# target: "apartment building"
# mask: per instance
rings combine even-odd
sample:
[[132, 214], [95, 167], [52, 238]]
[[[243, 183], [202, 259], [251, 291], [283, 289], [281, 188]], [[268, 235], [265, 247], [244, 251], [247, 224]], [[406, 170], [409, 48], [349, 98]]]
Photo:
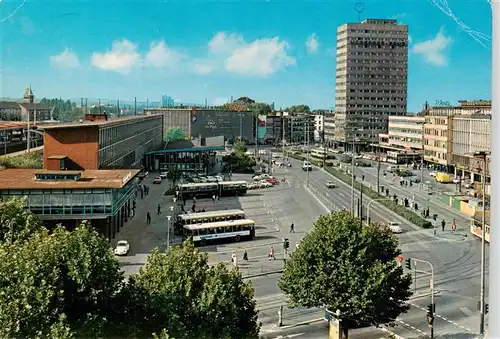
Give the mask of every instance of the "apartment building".
[[333, 147], [335, 144], [335, 114], [336, 113], [332, 112], [324, 115], [324, 134], [325, 142], [330, 146], [328, 147]]
[[324, 120], [324, 115], [322, 114], [315, 114], [313, 115], [314, 123], [314, 128], [313, 132], [314, 136], [314, 141], [317, 142], [322, 142], [323, 140]]
[[[456, 127], [463, 130], [465, 127], [459, 127], [465, 123], [458, 121], [464, 121], [459, 117], [478, 116], [487, 116], [491, 114], [491, 101], [477, 100], [479, 101], [464, 101], [458, 101], [458, 105], [450, 105], [449, 103], [437, 102], [438, 105], [431, 107], [425, 111], [424, 140], [424, 160], [429, 163], [436, 165], [439, 170], [454, 171], [457, 158], [453, 156], [454, 124], [454, 119], [457, 119]], [[456, 135], [462, 141], [464, 132], [457, 132]], [[461, 148], [456, 144], [457, 152]], [[485, 144], [483, 139], [483, 145]]]
[[358, 23], [348, 23], [338, 27], [337, 32], [336, 100], [334, 132], [329, 131], [330, 125], [324, 133], [330, 137], [332, 133], [336, 143], [347, 148], [354, 142], [364, 144], [377, 141], [380, 133], [388, 133], [388, 117], [392, 115], [405, 115], [407, 107], [408, 25], [399, 25], [396, 20], [376, 19], [368, 19]]
[[[470, 115], [464, 115], [454, 116], [452, 123], [453, 128], [452, 155], [453, 162], [456, 174], [460, 176], [469, 176], [470, 174], [479, 173], [484, 167], [483, 161], [473, 157], [474, 152], [485, 152], [489, 153], [491, 149], [491, 114], [472, 114]], [[486, 170], [489, 174], [489, 158], [487, 158]], [[474, 179], [480, 180], [478, 177]]]
[[422, 150], [423, 130], [425, 118], [421, 115], [408, 115], [404, 116], [389, 116], [388, 134], [390, 146], [399, 149], [407, 151], [416, 151], [421, 152]]

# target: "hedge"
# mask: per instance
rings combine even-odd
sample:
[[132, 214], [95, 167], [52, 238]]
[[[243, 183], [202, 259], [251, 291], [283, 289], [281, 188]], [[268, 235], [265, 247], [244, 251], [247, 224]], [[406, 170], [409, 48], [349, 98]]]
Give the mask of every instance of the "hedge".
[[[420, 227], [425, 228], [432, 228], [432, 223], [407, 208], [396, 203], [394, 200], [390, 199], [391, 200], [382, 200], [376, 201], [386, 207], [400, 216], [404, 218], [410, 222]], [[351, 176], [346, 174], [339, 170], [335, 168], [330, 167], [325, 170], [338, 179], [351, 186], [352, 180]], [[355, 189], [359, 191], [363, 188], [363, 193], [367, 195], [372, 199], [379, 199], [384, 196], [379, 195], [376, 191], [359, 182], [355, 181], [354, 185]]]
[[40, 151], [36, 151], [13, 157], [0, 156], [0, 169], [15, 168], [26, 168], [39, 169], [43, 168], [43, 153]]

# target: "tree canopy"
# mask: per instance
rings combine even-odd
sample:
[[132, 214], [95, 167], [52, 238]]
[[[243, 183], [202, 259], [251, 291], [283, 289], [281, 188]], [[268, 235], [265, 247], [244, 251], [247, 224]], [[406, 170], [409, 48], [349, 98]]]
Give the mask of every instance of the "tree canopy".
[[286, 112], [293, 113], [310, 113], [311, 111], [308, 105], [295, 105], [285, 109]]
[[173, 248], [167, 253], [162, 253], [158, 250], [154, 250], [150, 255], [146, 266], [140, 269], [139, 273], [131, 277], [126, 289], [130, 295], [136, 295], [135, 299], [146, 301], [140, 303], [141, 307], [135, 307], [129, 311], [134, 312], [133, 322], [151, 331], [158, 333], [165, 326], [168, 330], [168, 334], [180, 339], [200, 338], [205, 339], [227, 339], [238, 338], [247, 339], [258, 338], [259, 328], [257, 321], [257, 313], [251, 284], [243, 281], [241, 274], [238, 270], [229, 270], [222, 264], [210, 267], [208, 263], [208, 256], [194, 247], [192, 242], [187, 241], [181, 246]]
[[50, 338], [59, 339], [82, 338], [122, 338], [230, 339], [234, 338], [251, 339], [258, 338], [259, 328], [251, 284], [244, 282], [238, 270], [229, 271], [224, 265], [209, 267], [207, 255], [196, 249], [191, 241], [172, 249], [167, 254], [155, 249], [149, 257], [146, 266], [126, 281], [106, 238], [85, 222], [71, 232], [60, 226], [50, 231], [43, 227], [36, 217], [29, 212], [23, 210], [24, 204], [21, 199], [0, 203], [0, 287], [0, 338]]
[[183, 131], [179, 128], [171, 128], [167, 130], [164, 135], [164, 141], [167, 143], [185, 140], [185, 136]]
[[37, 231], [29, 239], [12, 245], [6, 244], [0, 245], [0, 283], [2, 290], [0, 297], [0, 337], [21, 337], [25, 338], [48, 337], [55, 331], [56, 333], [77, 331], [90, 337], [98, 334], [108, 314], [110, 302], [118, 291], [123, 279], [118, 266], [107, 241], [88, 226], [84, 224], [71, 232], [59, 227], [50, 233], [46, 230]]
[[41, 98], [40, 103], [49, 105], [54, 107], [53, 115], [53, 119], [58, 120], [65, 122], [70, 122], [78, 120], [83, 118], [84, 112], [82, 108], [76, 106], [76, 103], [69, 101], [71, 100], [66, 100], [54, 98]]
[[291, 260], [287, 261], [284, 273], [278, 284], [280, 288], [288, 297], [292, 306], [315, 307], [326, 307], [333, 312], [340, 309], [341, 319], [347, 329], [360, 325], [375, 325], [391, 323], [399, 315], [409, 309], [406, 303], [410, 296], [411, 277], [403, 274], [403, 268], [398, 266], [396, 259], [400, 252], [397, 238], [388, 230], [377, 224], [362, 226], [359, 219], [352, 217], [348, 212], [339, 212], [321, 216], [315, 223], [312, 231], [304, 237], [297, 250], [291, 254]]

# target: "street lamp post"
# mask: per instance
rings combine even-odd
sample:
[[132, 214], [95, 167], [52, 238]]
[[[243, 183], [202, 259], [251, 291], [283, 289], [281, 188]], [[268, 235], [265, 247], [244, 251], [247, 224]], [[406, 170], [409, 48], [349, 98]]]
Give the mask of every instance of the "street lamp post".
[[367, 206], [367, 221], [369, 224], [370, 220], [370, 206], [373, 202], [378, 201], [387, 200], [391, 200], [388, 198], [377, 198], [379, 199], [374, 199], [369, 202]]
[[481, 247], [481, 263], [480, 292], [480, 327], [479, 331], [482, 339], [484, 337], [485, 329], [485, 263], [485, 251], [486, 243], [485, 245], [486, 229], [486, 201], [485, 197], [486, 193], [486, 169], [487, 153], [483, 151], [484, 152], [475, 152], [473, 156], [483, 161], [482, 178], [482, 212]]
[[[307, 152], [307, 162], [310, 163], [310, 147], [309, 124], [309, 118], [308, 114], [305, 114], [304, 117], [305, 117], [306, 129], [305, 127], [307, 142], [306, 146]], [[305, 172], [307, 172], [306, 177], [306, 187], [309, 187], [310, 179], [310, 173], [309, 169]]]
[[355, 160], [354, 156], [355, 150], [355, 142], [358, 141], [355, 137], [352, 141], [352, 147], [351, 166], [351, 214], [354, 214], [355, 194], [355, 181], [354, 177], [355, 177], [354, 173], [355, 165]]
[[167, 217], [167, 251], [169, 250], [170, 244], [170, 223], [171, 217], [169, 214]]

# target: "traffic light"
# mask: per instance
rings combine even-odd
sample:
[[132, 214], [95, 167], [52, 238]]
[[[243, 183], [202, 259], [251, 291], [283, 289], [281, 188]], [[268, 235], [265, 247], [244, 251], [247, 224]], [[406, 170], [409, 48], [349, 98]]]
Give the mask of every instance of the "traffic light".
[[488, 314], [489, 310], [489, 304], [486, 303], [485, 306], [484, 314]]
[[288, 239], [286, 238], [284, 238], [283, 243], [284, 248], [287, 249], [290, 247], [290, 243]]
[[427, 310], [426, 319], [427, 317], [428, 326], [432, 328], [433, 327], [434, 317], [434, 306], [433, 304], [429, 304]]
[[407, 258], [409, 259], [406, 259], [406, 268], [410, 270], [411, 270], [411, 258]]

